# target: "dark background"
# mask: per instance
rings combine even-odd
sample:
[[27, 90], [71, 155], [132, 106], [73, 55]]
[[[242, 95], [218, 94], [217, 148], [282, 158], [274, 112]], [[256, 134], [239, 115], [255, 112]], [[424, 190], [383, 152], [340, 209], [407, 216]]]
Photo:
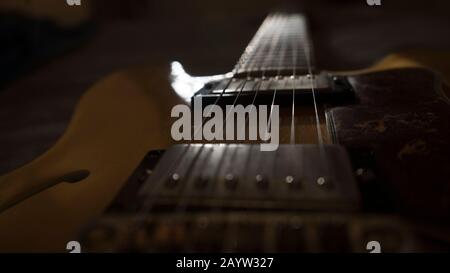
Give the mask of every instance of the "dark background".
[[[10, 171], [32, 160], [47, 150], [63, 133], [74, 109], [76, 102], [87, 88], [103, 77], [115, 71], [137, 65], [148, 65], [159, 66], [164, 70], [172, 60], [179, 60], [191, 74], [198, 75], [220, 74], [231, 70], [245, 47], [264, 18], [272, 9], [286, 4], [279, 1], [264, 0], [238, 1], [192, 0], [178, 1], [132, 0], [91, 0], [89, 4], [92, 10], [91, 19], [85, 24], [47, 33], [45, 27], [59, 24], [50, 20], [44, 22], [28, 18], [26, 23], [20, 14], [10, 14], [0, 11], [2, 19], [17, 20], [25, 30], [32, 29], [33, 39], [24, 39], [28, 31], [19, 32], [0, 24], [0, 36], [12, 47], [2, 47], [1, 56], [10, 56], [11, 48], [17, 53], [17, 60], [6, 62], [4, 58], [0, 60], [1, 70], [9, 77], [0, 84], [0, 174]], [[442, 0], [413, 1], [399, 0], [382, 1], [382, 7], [369, 7], [364, 0], [313, 0], [309, 1], [292, 1], [308, 16], [314, 45], [317, 67], [330, 70], [349, 70], [363, 68], [370, 65], [389, 53], [411, 48], [450, 49], [450, 1]], [[62, 43], [58, 50], [49, 47], [49, 54], [39, 58], [28, 52], [47, 48], [49, 44], [57, 45], [69, 37], [70, 45]], [[24, 52], [16, 50], [24, 48]]]

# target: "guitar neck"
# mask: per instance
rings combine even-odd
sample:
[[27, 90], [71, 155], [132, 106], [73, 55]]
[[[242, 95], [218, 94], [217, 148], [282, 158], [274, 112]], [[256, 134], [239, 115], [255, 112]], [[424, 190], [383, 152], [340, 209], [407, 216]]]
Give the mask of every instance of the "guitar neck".
[[312, 47], [308, 33], [306, 20], [303, 15], [294, 13], [290, 14], [286, 13], [275, 13], [268, 16], [261, 26], [240, 58], [233, 71], [236, 76], [265, 76], [288, 75], [305, 75], [314, 72], [312, 51]]

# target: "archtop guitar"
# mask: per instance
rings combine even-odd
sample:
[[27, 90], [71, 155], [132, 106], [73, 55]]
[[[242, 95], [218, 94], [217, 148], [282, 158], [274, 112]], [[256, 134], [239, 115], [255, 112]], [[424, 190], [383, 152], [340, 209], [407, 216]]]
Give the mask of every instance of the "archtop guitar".
[[[372, 67], [361, 71], [343, 72], [328, 71], [315, 66], [314, 53], [303, 14], [279, 12], [268, 16], [230, 73], [206, 77], [192, 77], [185, 72], [179, 63], [172, 63], [170, 78], [167, 68], [139, 67], [118, 72], [100, 81], [87, 91], [79, 103], [66, 133], [48, 152], [31, 163], [0, 178], [0, 251], [64, 252], [68, 241], [79, 241], [84, 252], [365, 252], [380, 249], [384, 252], [448, 251], [450, 247], [449, 223], [450, 215], [450, 143], [449, 54], [424, 51], [390, 55]], [[174, 129], [182, 114], [174, 115], [174, 107], [192, 109], [187, 132]], [[229, 110], [244, 109], [239, 128], [239, 114]], [[214, 118], [216, 126], [208, 134], [207, 127]], [[185, 137], [174, 137], [174, 130]], [[227, 128], [230, 120], [236, 121]]]

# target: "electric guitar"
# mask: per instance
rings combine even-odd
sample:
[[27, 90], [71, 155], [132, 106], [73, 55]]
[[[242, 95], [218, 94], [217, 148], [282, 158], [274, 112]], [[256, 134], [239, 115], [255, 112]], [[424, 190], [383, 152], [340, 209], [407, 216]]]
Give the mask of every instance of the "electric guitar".
[[[0, 251], [64, 251], [67, 241], [80, 241], [84, 252], [120, 251], [167, 252], [179, 251], [296, 252], [364, 252], [377, 241], [385, 252], [450, 250], [449, 224], [450, 208], [449, 176], [450, 143], [449, 54], [433, 52], [411, 52], [389, 56], [367, 70], [347, 72], [325, 71], [314, 66], [313, 52], [304, 16], [294, 13], [273, 13], [266, 19], [231, 73], [207, 77], [192, 77], [185, 72], [179, 63], [172, 63], [169, 85], [167, 70], [153, 67], [135, 68], [118, 72], [98, 82], [81, 99], [67, 131], [52, 149], [33, 162], [0, 178]], [[194, 124], [184, 141], [176, 142], [172, 133], [176, 119], [173, 114], [174, 105], [193, 106], [200, 101], [202, 113], [221, 112], [225, 124], [234, 117], [226, 106], [266, 106], [269, 114], [277, 114], [273, 109], [279, 109], [279, 124], [266, 126], [273, 134], [279, 132], [279, 145], [271, 151], [261, 151], [262, 144], [271, 142], [261, 134], [250, 140], [251, 122], [257, 120], [249, 111], [244, 116], [244, 131], [238, 127], [230, 137], [219, 137], [224, 128], [215, 126], [216, 138], [209, 140], [195, 136], [206, 129]], [[214, 116], [200, 114], [200, 123], [205, 126]]]

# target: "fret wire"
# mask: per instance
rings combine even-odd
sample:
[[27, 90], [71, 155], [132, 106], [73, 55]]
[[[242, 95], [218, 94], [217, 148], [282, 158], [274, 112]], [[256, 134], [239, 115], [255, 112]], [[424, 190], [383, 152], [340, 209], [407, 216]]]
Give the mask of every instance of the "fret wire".
[[[280, 32], [279, 32], [275, 35], [271, 35], [272, 39], [270, 43], [270, 50], [268, 55], [267, 53], [267, 57], [265, 62], [257, 68], [262, 71], [266, 71], [268, 66], [269, 61], [271, 62], [273, 61], [270, 57], [274, 51], [275, 49], [275, 47], [279, 40], [280, 36]], [[277, 16], [276, 21], [278, 24], [281, 19], [282, 21], [282, 17], [278, 15]], [[271, 28], [273, 28], [277, 25], [272, 23]]]
[[264, 44], [260, 43], [260, 38], [261, 40], [263, 35], [267, 30], [267, 26], [273, 16], [274, 15], [269, 15], [264, 21], [246, 48], [243, 54], [237, 64], [234, 70], [234, 71], [238, 71], [242, 64], [245, 64], [248, 55], [254, 52], [255, 48], [259, 48]]
[[[268, 130], [272, 130], [271, 127], [271, 122], [272, 118], [271, 118], [273, 114], [273, 108], [275, 104], [276, 94], [277, 96], [277, 87], [275, 87], [273, 95], [273, 99], [272, 100], [270, 112], [268, 124], [266, 128], [267, 131], [266, 131], [268, 134]], [[278, 68], [276, 77], [280, 76], [281, 70], [282, 69]], [[281, 14], [281, 18], [285, 20], [286, 20], [282, 15]], [[283, 50], [279, 50], [282, 52], [284, 52], [284, 48]], [[283, 59], [278, 60], [281, 62], [282, 60]], [[278, 40], [279, 38], [281, 36], [278, 36]], [[283, 21], [285, 22], [287, 21]]]
[[[264, 64], [277, 70], [279, 68], [292, 70], [293, 65], [301, 71], [306, 72], [308, 68], [307, 61], [300, 53], [305, 51], [309, 45], [305, 24], [302, 18], [295, 15], [286, 15], [282, 14], [283, 20], [279, 21], [275, 15], [267, 18], [242, 56], [239, 62], [239, 68], [234, 71], [238, 73], [245, 73], [252, 67]], [[279, 37], [278, 42], [274, 45], [275, 53], [269, 54], [267, 45], [273, 42], [274, 36]], [[279, 52], [280, 49], [293, 42], [298, 40], [298, 47], [294, 49], [287, 49], [283, 52]], [[293, 57], [297, 57], [294, 63], [292, 60]]]

